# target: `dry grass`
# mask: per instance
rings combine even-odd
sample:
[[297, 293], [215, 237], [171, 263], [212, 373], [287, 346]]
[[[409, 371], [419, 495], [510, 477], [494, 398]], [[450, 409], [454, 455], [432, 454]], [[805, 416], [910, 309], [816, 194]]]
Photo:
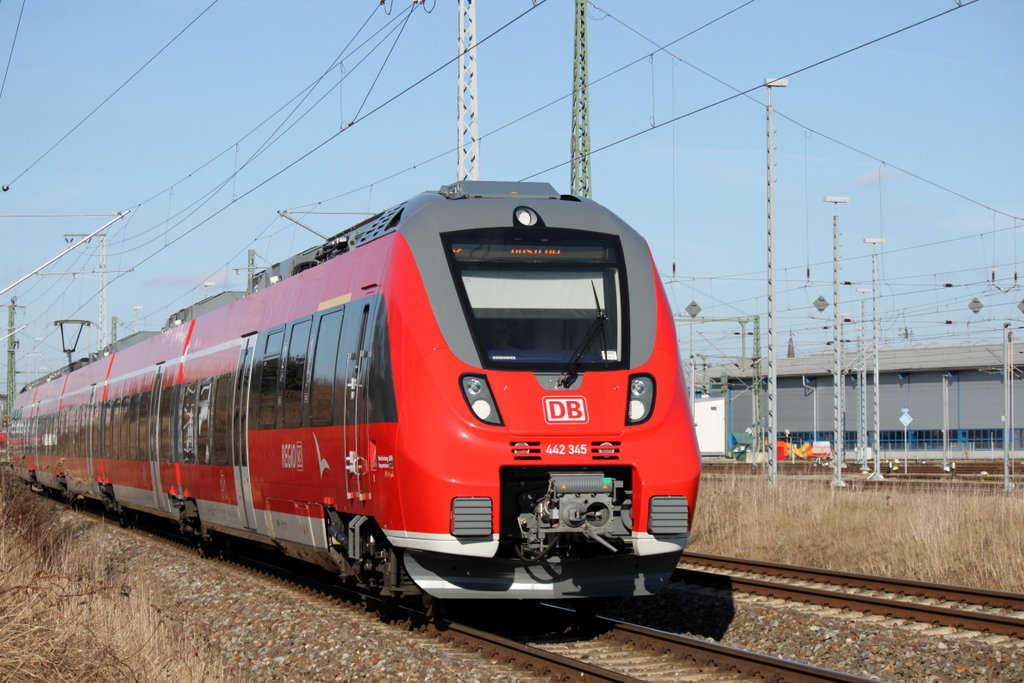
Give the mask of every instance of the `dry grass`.
[[[1024, 592], [1024, 495], [951, 491], [923, 493], [836, 490], [816, 482], [783, 479], [774, 488], [761, 479], [704, 478], [690, 550], [859, 572]], [[226, 679], [217, 656], [206, 648], [200, 635], [161, 617], [151, 606], [148, 587], [139, 579], [130, 559], [96, 552], [95, 523], [67, 513], [26, 492], [5, 467], [0, 467], [0, 683], [200, 682]]]
[[24, 683], [193, 682], [222, 680], [224, 676], [216, 657], [205, 648], [196, 634], [175, 623], [164, 620], [151, 608], [148, 590], [119, 559], [98, 551], [95, 542], [90, 542], [90, 531], [96, 524], [74, 517], [26, 492], [5, 467], [0, 467], [0, 681]]
[[703, 480], [690, 550], [701, 552], [833, 569], [1019, 592], [1024, 592], [1024, 495], [1020, 492], [970, 492], [953, 490], [915, 493], [896, 489], [888, 491], [858, 491], [831, 488], [818, 481], [780, 479], [778, 486], [769, 486], [763, 479], [707, 477]]

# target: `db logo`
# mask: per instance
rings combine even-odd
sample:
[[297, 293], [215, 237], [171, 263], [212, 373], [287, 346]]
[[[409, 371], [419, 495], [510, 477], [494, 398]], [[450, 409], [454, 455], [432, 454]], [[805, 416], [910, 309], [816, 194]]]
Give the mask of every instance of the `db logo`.
[[585, 398], [581, 396], [573, 397], [544, 397], [543, 401], [545, 421], [549, 424], [572, 423], [589, 423], [589, 418]]

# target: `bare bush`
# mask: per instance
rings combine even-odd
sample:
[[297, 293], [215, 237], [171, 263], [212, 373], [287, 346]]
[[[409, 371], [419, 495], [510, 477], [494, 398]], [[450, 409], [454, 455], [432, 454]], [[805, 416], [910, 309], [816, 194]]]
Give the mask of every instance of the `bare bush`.
[[217, 657], [203, 646], [199, 634], [163, 618], [152, 608], [148, 587], [134, 577], [131, 558], [119, 557], [116, 552], [97, 548], [88, 532], [95, 524], [27, 493], [6, 468], [0, 468], [0, 673], [0, 681], [24, 683], [106, 683], [166, 681], [216, 681], [225, 678]]

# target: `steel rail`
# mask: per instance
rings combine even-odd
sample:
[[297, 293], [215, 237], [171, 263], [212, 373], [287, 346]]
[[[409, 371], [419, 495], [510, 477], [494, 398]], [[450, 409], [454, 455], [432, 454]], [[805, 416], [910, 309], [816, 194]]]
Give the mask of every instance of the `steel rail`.
[[[1023, 638], [1024, 634], [1024, 619], [1010, 616], [852, 593], [842, 591], [816, 588], [743, 577], [680, 569], [673, 578], [686, 582], [731, 589], [746, 593], [859, 611], [889, 617]], [[971, 602], [997, 608], [1020, 609], [1014, 606], [1024, 595], [917, 582], [903, 582], [895, 579], [817, 570], [741, 560], [734, 563], [728, 558], [715, 558], [708, 556], [703, 565], [742, 571], [767, 573], [785, 577], [893, 593], [958, 602]], [[691, 554], [685, 554], [684, 562], [702, 563]]]
[[942, 584], [808, 567], [719, 556], [697, 553], [685, 552], [681, 558], [683, 563], [790, 578], [806, 580], [864, 589], [885, 591], [904, 595], [958, 602], [966, 602], [979, 605], [1018, 611], [1024, 611], [1024, 594], [980, 588]]
[[723, 645], [696, 638], [678, 635], [597, 617], [601, 621], [611, 625], [610, 636], [650, 647], [656, 650], [666, 650], [701, 663], [708, 662], [724, 669], [734, 669], [741, 674], [757, 680], [780, 680], [789, 683], [867, 683], [875, 680], [791, 661]]
[[[322, 582], [305, 575], [295, 575], [275, 564], [249, 557], [241, 558], [236, 557], [235, 561], [349, 602], [358, 603], [388, 618], [405, 622], [422, 631], [427, 631], [445, 640], [495, 656], [504, 661], [514, 661], [521, 667], [559, 679], [585, 682], [636, 683], [644, 680], [532, 646], [470, 625], [440, 618], [431, 618], [422, 612], [350, 588]], [[655, 651], [667, 651], [703, 666], [713, 666], [724, 671], [734, 670], [742, 677], [752, 681], [773, 680], [785, 683], [879, 683], [875, 680], [725, 646], [696, 638], [666, 632], [601, 617], [592, 617], [592, 626], [600, 626], [605, 635], [621, 642], [644, 645]], [[548, 605], [549, 609], [565, 612], [565, 608]]]
[[[327, 575], [322, 580], [313, 575], [306, 564], [285, 558], [261, 558], [232, 553], [220, 561], [289, 583], [300, 589], [312, 592], [378, 613], [382, 618], [406, 624], [410, 627], [450, 642], [513, 662], [523, 668], [558, 679], [586, 682], [640, 683], [644, 680], [516, 641], [466, 624], [429, 616], [423, 612], [365, 592], [359, 588], [335, 583]], [[648, 647], [655, 652], [667, 652], [700, 666], [712, 666], [721, 670], [720, 676], [734, 670], [742, 680], [758, 681], [771, 680], [783, 683], [878, 683], [877, 680], [812, 666], [685, 636], [600, 617], [591, 617], [587, 624], [587, 631], [597, 631], [616, 641]], [[189, 542], [179, 534], [151, 523], [134, 529], [138, 533], [179, 546], [190, 546]], [[568, 612], [564, 607], [544, 605], [553, 611]], [[92, 514], [107, 516], [103, 511], [88, 511]], [[296, 569], [285, 565], [299, 565]]]

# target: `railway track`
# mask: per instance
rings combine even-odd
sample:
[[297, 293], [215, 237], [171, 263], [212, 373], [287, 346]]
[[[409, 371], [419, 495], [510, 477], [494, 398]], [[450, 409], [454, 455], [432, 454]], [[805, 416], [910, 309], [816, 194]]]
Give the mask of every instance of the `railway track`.
[[[768, 656], [699, 639], [670, 633], [602, 617], [590, 617], [578, 629], [538, 638], [535, 632], [502, 635], [481, 631], [474, 633], [483, 647], [495, 647], [494, 639], [504, 639], [506, 646], [522, 652], [528, 659], [520, 662], [533, 668], [542, 667], [559, 678], [569, 680], [630, 682], [647, 681], [662, 683], [677, 681], [736, 683], [768, 680], [807, 683], [867, 683], [870, 679]], [[567, 609], [552, 605], [537, 605], [535, 617], [549, 625], [547, 629], [557, 631]], [[477, 644], [468, 638], [463, 641], [472, 648]], [[454, 626], [459, 629], [467, 628], [463, 625]]]
[[785, 565], [685, 552], [682, 567], [673, 578], [686, 583], [811, 604], [931, 625], [977, 632], [979, 637], [991, 636], [1024, 639], [1024, 595], [1006, 592]]
[[[385, 621], [459, 646], [486, 658], [512, 663], [531, 674], [549, 679], [618, 683], [687, 681], [697, 683], [751, 683], [770, 680], [780, 683], [872, 683], [872, 679], [777, 658], [703, 640], [587, 614], [580, 614], [562, 605], [499, 602], [476, 603], [464, 610], [462, 604], [452, 610], [465, 617], [443, 618], [428, 615], [426, 610], [370, 594], [357, 587], [339, 585], [329, 573], [313, 570], [306, 564], [284, 557], [268, 559], [251, 551], [253, 547], [243, 543], [241, 551], [221, 559], [229, 564], [377, 614]], [[179, 546], [188, 544], [182, 538], [158, 526], [139, 530], [146, 535]], [[509, 633], [507, 611], [526, 610], [514, 624], [544, 624], [541, 628], [519, 628]], [[496, 609], [506, 613], [495, 620]], [[506, 628], [493, 628], [497, 621]]]
[[454, 608], [468, 618], [442, 618], [429, 616], [424, 610], [310, 577], [306, 571], [286, 568], [283, 564], [250, 557], [235, 557], [230, 561], [310, 590], [365, 607], [380, 614], [382, 618], [505, 662], [512, 662], [535, 674], [559, 680], [620, 683], [687, 681], [697, 683], [753, 683], [770, 679], [779, 683], [871, 683], [871, 679], [822, 668], [592, 615], [581, 615], [563, 606], [525, 603], [528, 615], [517, 620], [545, 626], [509, 633], [507, 628], [494, 629], [495, 621], [508, 624], [507, 614], [497, 621], [494, 612], [511, 603], [474, 603], [468, 610]]

